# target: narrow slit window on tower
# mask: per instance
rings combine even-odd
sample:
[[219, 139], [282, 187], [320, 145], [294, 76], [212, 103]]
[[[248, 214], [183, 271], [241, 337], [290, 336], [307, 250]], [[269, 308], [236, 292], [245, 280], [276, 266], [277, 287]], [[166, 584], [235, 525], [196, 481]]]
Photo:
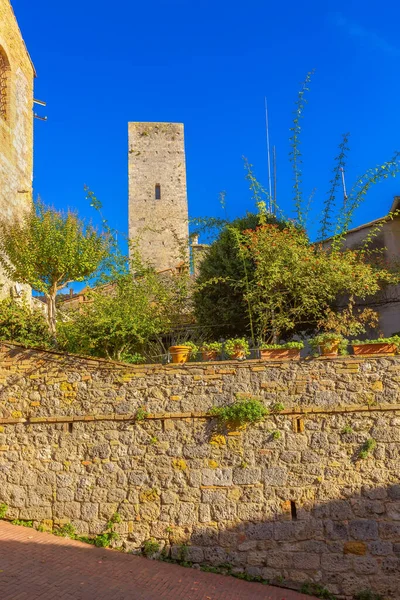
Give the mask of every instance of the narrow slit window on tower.
[[291, 516], [292, 520], [297, 520], [297, 510], [296, 505], [294, 501], [290, 501], [291, 511]]
[[161, 198], [161, 188], [160, 184], [157, 183], [155, 186], [155, 198], [156, 200], [160, 200]]

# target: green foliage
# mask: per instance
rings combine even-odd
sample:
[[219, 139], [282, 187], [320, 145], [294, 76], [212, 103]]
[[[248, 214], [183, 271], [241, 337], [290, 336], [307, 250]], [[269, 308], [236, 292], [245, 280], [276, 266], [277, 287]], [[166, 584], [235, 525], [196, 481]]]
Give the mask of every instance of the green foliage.
[[6, 298], [0, 301], [0, 339], [18, 342], [30, 347], [39, 346], [43, 348], [48, 348], [52, 346], [52, 341], [44, 313], [34, 305], [30, 307], [26, 299], [16, 300], [10, 298]]
[[222, 343], [218, 342], [203, 342], [201, 345], [201, 351], [207, 352], [211, 352], [215, 351], [220, 353], [222, 351], [223, 345]]
[[153, 538], [146, 540], [143, 545], [142, 552], [146, 557], [150, 557], [159, 552], [160, 548], [160, 546], [158, 542]]
[[168, 333], [176, 322], [177, 314], [182, 314], [181, 301], [188, 291], [183, 287], [185, 275], [164, 276], [159, 274], [150, 266], [143, 263], [137, 253], [133, 252], [133, 257], [130, 263], [130, 269], [115, 266], [115, 271], [111, 271], [112, 280], [106, 281], [89, 292], [89, 300], [74, 311], [68, 310], [58, 325], [60, 342], [67, 351], [117, 360], [125, 360], [132, 363], [141, 363], [148, 344], [152, 339]]
[[146, 358], [140, 354], [138, 353], [134, 353], [132, 354], [128, 352], [122, 352], [120, 356], [120, 360], [127, 363], [134, 364], [143, 364], [146, 362]]
[[301, 593], [310, 595], [323, 600], [336, 600], [336, 596], [330, 592], [325, 588], [319, 584], [311, 582], [307, 582], [302, 585], [301, 589]]
[[278, 413], [284, 410], [285, 408], [284, 404], [280, 402], [276, 402], [278, 403], [274, 403], [271, 407], [271, 412], [274, 413]]
[[352, 434], [354, 430], [353, 429], [350, 425], [346, 425], [342, 430], [341, 433], [344, 434]]
[[396, 346], [398, 349], [400, 346], [400, 336], [396, 335], [393, 335], [395, 336], [385, 338], [381, 337], [376, 339], [358, 340], [355, 340], [351, 341], [352, 345], [378, 344], [392, 344]]
[[304, 343], [300, 341], [291, 341], [293, 342], [289, 342], [282, 344], [268, 344], [264, 342], [259, 345], [260, 350], [277, 349], [296, 349], [300, 350], [304, 348]]
[[277, 440], [281, 438], [282, 436], [281, 432], [279, 430], [275, 430], [272, 434], [272, 438], [275, 440]]
[[392, 274], [384, 267], [378, 268], [367, 261], [362, 251], [345, 249], [335, 251], [320, 244], [312, 244], [304, 231], [290, 225], [283, 230], [273, 225], [262, 225], [257, 230], [245, 232], [241, 237], [242, 249], [248, 260], [254, 260], [255, 268], [253, 281], [248, 285], [245, 280], [240, 283], [241, 289], [251, 304], [258, 338], [274, 341], [289, 332], [308, 328], [324, 318], [339, 296], [346, 295], [363, 298], [378, 292], [382, 284], [392, 280]]
[[199, 351], [199, 347], [194, 342], [190, 341], [187, 341], [182, 344], [182, 345], [190, 348], [189, 359], [190, 360], [194, 361], [198, 357]]
[[[214, 337], [219, 338], [242, 337], [250, 334], [250, 324], [249, 307], [243, 295], [242, 291], [238, 286], [238, 282], [253, 279], [254, 267], [253, 261], [243, 257], [239, 254], [237, 233], [250, 229], [254, 229], [259, 225], [257, 214], [247, 213], [246, 215], [229, 223], [225, 223], [218, 236], [209, 247], [199, 267], [193, 299], [197, 322], [206, 328], [209, 327]], [[268, 222], [274, 223], [278, 222], [276, 217], [269, 215]]]
[[4, 519], [7, 513], [8, 509], [8, 505], [4, 503], [1, 503], [0, 506], [0, 519]]
[[144, 407], [139, 407], [136, 412], [135, 416], [135, 420], [137, 421], [141, 421], [145, 420], [149, 413], [148, 413]]
[[106, 531], [103, 533], [96, 536], [93, 541], [94, 545], [98, 547], [109, 547], [113, 541], [119, 538], [119, 534], [114, 531], [114, 525], [121, 522], [120, 514], [117, 512], [115, 512], [108, 521], [106, 527]]
[[338, 352], [341, 355], [347, 355], [348, 340], [339, 334], [326, 332], [325, 333], [321, 333], [310, 339], [309, 340], [309, 344], [312, 349], [317, 350], [323, 345], [333, 343], [337, 341], [339, 343]]
[[16, 525], [31, 528], [33, 528], [33, 521], [31, 520], [25, 520], [15, 519], [10, 522], [14, 525]]
[[107, 237], [98, 233], [91, 225], [87, 225], [73, 212], [63, 213], [52, 209], [37, 201], [31, 210], [24, 213], [12, 222], [5, 218], [0, 221], [0, 263], [10, 279], [28, 285], [45, 296], [48, 308], [47, 319], [50, 333], [55, 337], [56, 329], [56, 293], [72, 282], [86, 280], [98, 270], [108, 252], [109, 247]]
[[239, 396], [237, 400], [231, 405], [220, 407], [213, 407], [210, 413], [213, 416], [217, 417], [221, 424], [229, 424], [237, 426], [241, 426], [250, 423], [256, 423], [262, 421], [269, 412], [267, 408], [256, 398], [251, 397], [247, 398]]
[[53, 532], [56, 535], [62, 537], [68, 537], [72, 539], [76, 539], [76, 534], [75, 527], [70, 523], [66, 523], [61, 527], [54, 529]]
[[376, 447], [377, 443], [374, 439], [370, 438], [370, 439], [366, 440], [363, 445], [359, 453], [359, 458], [362, 459], [366, 459], [370, 454]]
[[306, 100], [305, 96], [307, 91], [309, 91], [308, 85], [310, 82], [314, 71], [308, 73], [302, 85], [297, 97], [296, 106], [294, 113], [293, 124], [290, 130], [292, 133], [290, 140], [291, 148], [290, 156], [293, 169], [293, 178], [294, 204], [297, 222], [303, 228], [306, 222], [306, 215], [304, 211], [302, 191], [301, 187], [302, 183], [301, 156], [300, 148], [301, 118], [302, 120]]
[[235, 338], [229, 339], [224, 343], [224, 350], [228, 357], [233, 358], [236, 353], [240, 352], [244, 352], [244, 355], [247, 356], [250, 354], [249, 344], [245, 338]]
[[375, 593], [370, 590], [364, 590], [354, 595], [354, 600], [385, 600], [383, 596], [381, 594]]

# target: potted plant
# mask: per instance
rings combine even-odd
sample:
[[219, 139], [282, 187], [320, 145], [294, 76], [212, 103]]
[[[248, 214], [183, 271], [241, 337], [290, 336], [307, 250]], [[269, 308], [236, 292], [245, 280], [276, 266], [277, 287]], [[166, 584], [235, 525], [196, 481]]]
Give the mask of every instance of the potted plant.
[[192, 342], [188, 341], [180, 345], [171, 346], [169, 349], [169, 353], [171, 354], [173, 364], [177, 364], [185, 363], [191, 358], [196, 358], [198, 351], [198, 347]]
[[250, 354], [249, 344], [245, 338], [233, 338], [235, 339], [230, 339], [225, 342], [224, 347], [225, 352], [230, 359], [243, 360]]
[[325, 332], [317, 335], [313, 338], [309, 340], [310, 346], [315, 350], [319, 350], [321, 355], [327, 357], [334, 357], [339, 354], [346, 354], [347, 350], [348, 340], [341, 335], [341, 334], [329, 332]]
[[260, 358], [263, 360], [272, 360], [276, 359], [287, 360], [300, 360], [300, 350], [304, 347], [304, 343], [300, 341], [293, 341], [283, 344], [270, 344], [262, 343], [259, 348], [260, 348]]
[[209, 343], [203, 343], [200, 349], [202, 354], [202, 358], [204, 362], [211, 361], [215, 361], [222, 350], [222, 343], [216, 342], [211, 342]]
[[354, 355], [392, 355], [396, 354], [400, 345], [400, 337], [396, 335], [386, 338], [381, 337], [374, 340], [363, 340], [365, 341], [355, 340], [352, 343], [353, 351]]

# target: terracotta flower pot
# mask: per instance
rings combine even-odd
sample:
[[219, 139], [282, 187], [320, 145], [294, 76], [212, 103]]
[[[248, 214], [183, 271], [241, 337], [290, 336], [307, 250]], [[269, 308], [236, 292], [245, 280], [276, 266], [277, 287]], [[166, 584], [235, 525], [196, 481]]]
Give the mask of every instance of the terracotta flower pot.
[[372, 344], [366, 343], [368, 344], [353, 344], [353, 351], [354, 355], [392, 355], [396, 354], [397, 350], [397, 346], [395, 344], [387, 343], [378, 343]]
[[202, 353], [202, 360], [206, 362], [210, 361], [214, 361], [217, 360], [218, 356], [218, 351], [216, 350], [203, 350]]
[[282, 360], [300, 360], [300, 350], [295, 348], [287, 349], [281, 348], [283, 349], [268, 349], [260, 350], [260, 356], [262, 360], [273, 360], [277, 359]]
[[235, 348], [235, 350], [230, 357], [233, 360], [241, 360], [245, 359], [245, 350], [244, 350], [240, 348]]
[[186, 363], [189, 357], [191, 350], [190, 346], [186, 346], [182, 345], [184, 346], [173, 346], [169, 348], [169, 353], [171, 354], [172, 358], [172, 362], [176, 364], [181, 363]]
[[332, 341], [327, 341], [322, 344], [320, 344], [320, 351], [322, 356], [324, 356], [333, 357], [338, 355], [339, 346], [340, 344], [340, 340], [330, 340]]

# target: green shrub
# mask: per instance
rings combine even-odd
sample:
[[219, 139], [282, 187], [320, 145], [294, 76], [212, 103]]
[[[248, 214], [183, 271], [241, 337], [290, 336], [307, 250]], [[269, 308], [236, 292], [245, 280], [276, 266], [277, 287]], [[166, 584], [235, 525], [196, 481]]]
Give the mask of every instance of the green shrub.
[[233, 358], [235, 354], [239, 351], [243, 351], [246, 357], [250, 354], [249, 344], [245, 338], [234, 338], [226, 341], [224, 345], [224, 350], [229, 358]]
[[348, 353], [347, 349], [349, 341], [341, 335], [336, 333], [328, 333], [324, 332], [326, 333], [321, 333], [312, 338], [308, 340], [310, 346], [313, 350], [317, 351], [322, 345], [331, 343], [337, 340], [339, 343], [338, 354], [343, 355], [349, 354]]
[[48, 329], [46, 319], [42, 310], [36, 307], [31, 308], [28, 302], [25, 298], [19, 301], [11, 298], [7, 298], [0, 301], [0, 339], [10, 341], [18, 342], [27, 346], [49, 348], [53, 345]]
[[160, 548], [160, 546], [158, 542], [153, 538], [146, 540], [143, 545], [142, 552], [146, 557], [150, 557], [159, 552]]
[[213, 407], [210, 413], [213, 416], [217, 417], [221, 423], [239, 426], [249, 423], [256, 423], [263, 420], [269, 413], [268, 409], [256, 398], [244, 398], [238, 395], [238, 399], [231, 405], [220, 407]]
[[201, 345], [201, 351], [208, 352], [221, 352], [222, 350], [223, 344], [219, 342], [206, 342], [202, 344]]
[[360, 459], [366, 459], [369, 455], [375, 448], [377, 444], [375, 440], [371, 438], [371, 439], [366, 440], [366, 441], [363, 445], [360, 451], [359, 456]]

